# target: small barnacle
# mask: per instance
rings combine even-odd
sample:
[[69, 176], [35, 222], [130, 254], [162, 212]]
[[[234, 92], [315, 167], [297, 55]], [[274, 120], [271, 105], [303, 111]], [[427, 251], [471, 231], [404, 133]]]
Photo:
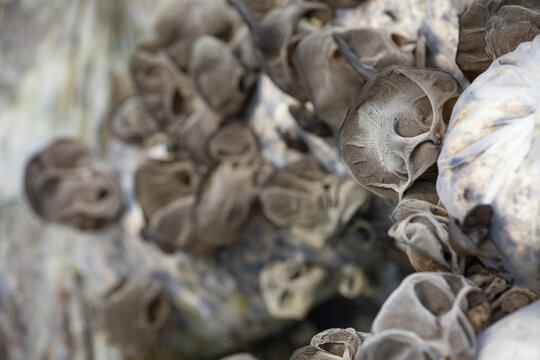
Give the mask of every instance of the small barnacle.
[[189, 68], [189, 72], [201, 96], [212, 109], [218, 113], [226, 117], [234, 117], [243, 111], [245, 103], [255, 82], [256, 77], [245, 70], [241, 62], [227, 45], [222, 41], [216, 38], [209, 36], [203, 36], [197, 40], [193, 47], [193, 52]]
[[456, 62], [462, 71], [471, 82], [474, 79], [488, 68], [492, 61], [486, 51], [484, 43], [484, 34], [486, 26], [486, 21], [491, 10], [495, 6], [499, 0], [475, 0], [466, 8], [459, 18], [459, 37], [456, 55]]
[[233, 9], [229, 7], [225, 0], [178, 0], [163, 8], [158, 15], [154, 26], [157, 33], [156, 38], [142, 45], [144, 48], [154, 50], [160, 49], [166, 52], [181, 70], [187, 71], [192, 54], [193, 46], [200, 36], [208, 35], [227, 42], [232, 39], [236, 30], [240, 25], [241, 21], [235, 13]]
[[214, 161], [218, 162], [223, 161], [230, 161], [234, 162], [243, 161], [250, 162], [260, 157], [259, 145], [256, 137], [252, 129], [243, 123], [235, 122], [220, 129], [209, 139], [206, 147], [208, 156]]
[[103, 317], [105, 329], [110, 339], [115, 343], [119, 345], [128, 353], [136, 353], [148, 350], [157, 343], [159, 335], [165, 327], [171, 310], [171, 305], [163, 288], [154, 282], [146, 282], [133, 278], [122, 279], [102, 297], [100, 308]]
[[163, 206], [177, 199], [194, 194], [198, 186], [199, 178], [194, 163], [189, 160], [170, 161], [149, 159], [139, 166], [135, 173], [135, 191], [137, 199], [141, 207], [145, 219], [150, 219], [155, 212]]
[[314, 304], [327, 297], [329, 276], [328, 271], [321, 267], [309, 264], [304, 261], [290, 260], [277, 261], [266, 264], [260, 273], [259, 278], [261, 293], [268, 312], [274, 317], [288, 319], [303, 319]]
[[487, 53], [493, 61], [503, 55], [516, 49], [519, 44], [523, 42], [532, 41], [536, 35], [540, 34], [540, 2], [536, 1], [510, 0], [502, 0], [496, 4], [490, 12], [486, 22], [486, 28], [484, 37]]
[[162, 249], [165, 253], [173, 253], [178, 250], [199, 254], [212, 254], [219, 248], [207, 244], [200, 240], [195, 234], [193, 230], [191, 214], [195, 201], [195, 196], [191, 195], [179, 198], [161, 207], [153, 213], [148, 222], [148, 226], [142, 231], [144, 237], [148, 240], [153, 242]]
[[194, 231], [200, 239], [208, 245], [215, 246], [225, 246], [241, 239], [246, 232], [258, 200], [257, 195], [260, 187], [272, 171], [271, 165], [262, 159], [260, 155], [257, 140], [252, 130], [247, 125], [240, 123], [232, 123], [218, 130], [209, 140], [206, 147], [208, 156], [214, 163], [199, 185], [196, 198], [196, 203], [193, 207], [192, 214]]
[[71, 226], [84, 230], [98, 229], [113, 223], [120, 215], [123, 205], [121, 190], [117, 182], [114, 178], [93, 155], [85, 145], [75, 140], [63, 139], [54, 142], [33, 156], [26, 165], [24, 182], [25, 192], [30, 204], [36, 213], [44, 220]]
[[292, 63], [292, 56], [300, 37], [316, 29], [307, 19], [312, 17], [319, 18], [323, 22], [329, 21], [333, 15], [330, 8], [324, 4], [300, 0], [292, 1], [287, 7], [274, 9], [266, 14], [263, 19], [257, 20], [241, 0], [230, 0], [240, 13], [250, 28], [255, 54], [261, 68], [282, 91], [300, 101], [306, 101], [307, 98]]
[[270, 178], [261, 191], [260, 196], [262, 207], [265, 214], [275, 225], [286, 227], [290, 227], [293, 235], [310, 245], [319, 248], [323, 247], [331, 237], [340, 231], [342, 226], [348, 222], [358, 210], [368, 200], [368, 193], [359, 186], [351, 179], [330, 174], [325, 174], [312, 158], [305, 158], [299, 161], [287, 165], [279, 170]]
[[450, 245], [448, 224], [449, 220], [444, 209], [431, 203], [415, 199], [406, 199], [399, 203], [392, 214], [392, 218], [397, 222], [390, 228], [389, 233], [405, 251], [413, 267], [418, 271], [451, 271], [455, 273], [463, 273], [464, 258], [458, 256]]
[[496, 299], [495, 299], [491, 305], [491, 311], [492, 315], [490, 320], [492, 322], [496, 321], [505, 316], [537, 300], [539, 295], [526, 288], [515, 285], [503, 293]]
[[133, 55], [130, 62], [130, 72], [135, 88], [148, 112], [156, 121], [159, 129], [164, 131], [172, 124], [183, 123], [198, 106], [201, 100], [190, 77], [186, 74], [179, 70], [163, 52], [150, 52], [142, 48], [138, 48]]
[[367, 334], [360, 333], [351, 328], [344, 329], [332, 328], [316, 334], [311, 340], [310, 345], [299, 349], [291, 356], [291, 360], [310, 360], [314, 359], [321, 360], [354, 360], [356, 355], [360, 351], [362, 344], [365, 339]]
[[194, 161], [198, 164], [208, 164], [213, 161], [208, 155], [206, 146], [211, 137], [215, 134], [224, 121], [224, 118], [211, 109], [205, 103], [201, 103], [184, 122], [179, 124], [174, 125], [168, 129], [168, 133], [171, 137], [173, 145], [178, 148], [186, 150]]

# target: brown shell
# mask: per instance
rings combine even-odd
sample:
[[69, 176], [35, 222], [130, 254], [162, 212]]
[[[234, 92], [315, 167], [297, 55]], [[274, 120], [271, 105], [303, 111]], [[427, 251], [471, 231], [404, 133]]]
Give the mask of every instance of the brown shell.
[[178, 70], [174, 64], [169, 60], [163, 52], [152, 53], [142, 49], [138, 49], [131, 58], [130, 65], [131, 76], [136, 89], [148, 111], [156, 120], [160, 129], [165, 131], [170, 124], [183, 122], [191, 114], [201, 101], [201, 100], [190, 77]]
[[197, 40], [193, 47], [193, 52], [189, 68], [189, 72], [194, 82], [199, 93], [209, 106], [218, 113], [226, 117], [233, 117], [239, 114], [243, 111], [245, 103], [256, 80], [255, 76], [248, 74], [240, 61], [226, 44], [218, 39], [210, 36], [203, 36]]
[[490, 12], [499, 0], [474, 0], [459, 17], [459, 37], [456, 58], [456, 62], [459, 67], [467, 78], [472, 81], [489, 67], [492, 61], [486, 51], [484, 43], [484, 36], [486, 25], [486, 21]]
[[24, 181], [25, 192], [30, 204], [36, 213], [45, 220], [75, 227], [85, 230], [102, 228], [114, 222], [119, 216], [123, 207], [122, 195], [120, 187], [114, 178], [94, 156], [85, 145], [75, 140], [67, 139], [62, 139], [54, 142], [33, 156], [26, 165]]
[[398, 203], [408, 189], [417, 181], [427, 176], [432, 178], [435, 165], [446, 130], [452, 108], [461, 90], [455, 78], [449, 74], [439, 70], [412, 68], [401, 66], [390, 66], [374, 75], [365, 85], [359, 97], [349, 110], [339, 134], [339, 147], [344, 163], [355, 180], [372, 192], [394, 205]]
[[492, 9], [486, 23], [485, 37], [486, 51], [492, 60], [494, 60], [501, 56], [514, 50], [520, 43], [533, 40], [536, 35], [540, 34], [540, 2], [536, 1], [518, 0], [502, 0]]
[[194, 194], [198, 186], [199, 178], [194, 164], [189, 160], [169, 161], [154, 160], [150, 159], [139, 166], [135, 173], [135, 191], [137, 199], [142, 209], [145, 219], [149, 220], [157, 210], [163, 206], [177, 199]]
[[[402, 36], [385, 31], [374, 29], [355, 29], [341, 32], [319, 31], [311, 33], [302, 38], [296, 47], [294, 58], [295, 64], [309, 99], [314, 106], [316, 113], [337, 133], [345, 117], [348, 108], [358, 96], [369, 76], [360, 72], [348, 62], [353, 55], [366, 69], [371, 70], [370, 74], [387, 66], [399, 64], [413, 66], [417, 65], [415, 54], [417, 43]], [[333, 38], [337, 34], [348, 45], [340, 47]]]
[[324, 23], [332, 19], [332, 10], [324, 4], [298, 0], [292, 1], [287, 7], [274, 9], [268, 13], [260, 21], [255, 19], [241, 0], [230, 0], [240, 12], [250, 27], [256, 57], [262, 69], [283, 92], [301, 101], [306, 101], [307, 97], [292, 63], [292, 57], [296, 44], [301, 36], [310, 32], [317, 28], [309, 23], [306, 19], [313, 17], [320, 18]]
[[189, 65], [193, 45], [202, 35], [209, 35], [226, 42], [230, 40], [241, 23], [240, 19], [232, 8], [228, 6], [225, 0], [181, 0], [173, 2], [164, 8], [158, 15], [155, 25], [157, 37], [153, 42], [146, 46], [165, 50], [179, 68], [186, 71]]

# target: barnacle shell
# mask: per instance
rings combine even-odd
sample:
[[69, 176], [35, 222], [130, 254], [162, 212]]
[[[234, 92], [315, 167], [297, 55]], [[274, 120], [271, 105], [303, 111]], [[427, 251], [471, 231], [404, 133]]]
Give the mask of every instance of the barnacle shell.
[[96, 158], [84, 144], [72, 139], [62, 139], [54, 142], [33, 156], [26, 164], [24, 184], [26, 195], [32, 208], [44, 220], [76, 227], [83, 230], [98, 229], [110, 224], [118, 218], [123, 206], [121, 190], [116, 180]]
[[536, 1], [516, 0], [501, 0], [490, 12], [486, 22], [485, 38], [486, 52], [493, 60], [505, 54], [514, 50], [520, 43], [533, 40], [535, 36], [540, 33], [540, 2]]
[[357, 100], [349, 110], [340, 131], [339, 138], [339, 145], [344, 162], [352, 176], [363, 186], [394, 205], [404, 198], [405, 193], [416, 181], [429, 176], [436, 161], [450, 115], [449, 111], [460, 93], [460, 89], [455, 79], [448, 73], [437, 70], [412, 68], [403, 66], [390, 66], [374, 75], [366, 84]]
[[484, 44], [484, 40], [485, 24], [490, 11], [497, 3], [498, 0], [476, 0], [471, 3], [460, 16], [459, 21], [459, 40], [456, 55], [456, 62], [468, 79], [472, 81], [480, 74], [488, 68], [492, 61], [486, 51]]

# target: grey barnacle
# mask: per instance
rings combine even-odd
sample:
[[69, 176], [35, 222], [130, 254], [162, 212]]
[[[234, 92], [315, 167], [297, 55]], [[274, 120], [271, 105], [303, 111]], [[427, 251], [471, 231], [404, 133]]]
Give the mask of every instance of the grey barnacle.
[[277, 226], [290, 227], [293, 235], [308, 244], [315, 247], [320, 248], [327, 244], [329, 239], [340, 231], [342, 226], [348, 222], [359, 209], [368, 200], [368, 193], [351, 179], [323, 172], [312, 158], [308, 157], [287, 165], [277, 171], [267, 182], [260, 193], [261, 204], [265, 215]]
[[[482, 291], [462, 276], [445, 273], [415, 273], [404, 279], [399, 287], [390, 295], [381, 308], [373, 323], [372, 330], [373, 335], [366, 343], [366, 352], [369, 347], [370, 342], [378, 343], [377, 349], [386, 344], [389, 349], [394, 341], [393, 337], [397, 335], [421, 344], [427, 353], [440, 354], [436, 359], [447, 358], [474, 359], [477, 351], [475, 328], [488, 321], [490, 312], [488, 304]], [[397, 352], [387, 359], [402, 359]], [[397, 331], [392, 337], [386, 338], [389, 331]], [[371, 359], [373, 355], [360, 357], [360, 359]]]
[[124, 351], [132, 354], [145, 351], [156, 345], [159, 335], [164, 329], [171, 310], [171, 305], [162, 287], [154, 282], [140, 280], [133, 278], [126, 278], [121, 280], [105, 294], [100, 304], [100, 309], [103, 316], [105, 330], [112, 341], [122, 347]]
[[142, 47], [154, 51], [159, 49], [166, 52], [169, 56], [181, 70], [187, 71], [192, 53], [194, 43], [202, 36], [209, 35], [226, 42], [233, 38], [235, 32], [242, 22], [232, 8], [228, 6], [226, 0], [178, 0], [163, 8], [156, 18], [155, 27], [157, 34], [156, 38], [143, 44]]
[[437, 70], [399, 66], [390, 66], [371, 77], [364, 87], [359, 97], [349, 110], [340, 131], [339, 138], [339, 147], [344, 163], [356, 181], [395, 206], [415, 183], [425, 177], [432, 177], [452, 108], [462, 90], [453, 76], [443, 71]]
[[487, 53], [490, 57], [493, 60], [516, 49], [520, 43], [533, 40], [536, 35], [540, 34], [540, 1], [536, 0], [501, 0], [491, 11], [486, 22], [486, 28], [484, 38]]
[[307, 98], [292, 63], [292, 55], [299, 39], [304, 35], [318, 28], [310, 23], [307, 19], [314, 17], [323, 22], [329, 21], [333, 15], [331, 9], [324, 4], [299, 0], [292, 1], [287, 7], [275, 9], [266, 14], [264, 18], [260, 20], [255, 19], [242, 0], [229, 0], [237, 8], [250, 28], [255, 54], [261, 68], [283, 92], [301, 101], [306, 101]]
[[304, 261], [290, 259], [288, 260], [276, 261], [268, 263], [264, 266], [259, 275], [259, 282], [262, 296], [267, 310], [271, 316], [279, 318], [300, 320], [304, 318], [313, 305], [324, 299], [332, 292], [332, 288], [329, 284], [330, 278], [328, 271], [322, 267], [310, 264]]
[[202, 180], [197, 190], [196, 203], [193, 208], [192, 213], [194, 231], [202, 241], [211, 246], [225, 246], [241, 239], [246, 233], [258, 202], [258, 192], [263, 183], [272, 171], [272, 166], [260, 157], [256, 140], [253, 133], [248, 126], [239, 123], [230, 125], [219, 130], [210, 140], [207, 146], [209, 156], [216, 162]]
[[216, 132], [223, 122], [224, 118], [208, 107], [207, 103], [201, 102], [194, 110], [184, 123], [176, 124], [167, 130], [172, 139], [174, 145], [178, 148], [185, 149], [196, 164], [210, 164], [212, 161], [207, 153], [206, 146], [209, 140]]
[[220, 129], [211, 136], [206, 146], [208, 156], [215, 162], [226, 161], [252, 161], [260, 157], [260, 151], [257, 139], [252, 129], [248, 126], [239, 122], [235, 122]]
[[179, 250], [191, 253], [210, 255], [217, 251], [218, 247], [206, 244], [194, 233], [192, 222], [192, 209], [195, 203], [195, 196], [192, 195], [179, 198], [159, 208], [152, 216], [149, 220], [148, 225], [142, 232], [145, 239], [153, 242], [162, 249], [165, 253], [173, 253]]
[[245, 103], [257, 77], [247, 72], [240, 61], [228, 46], [222, 41], [211, 36], [203, 36], [197, 40], [193, 47], [193, 52], [189, 68], [189, 72], [201, 96], [213, 110], [226, 117], [234, 117], [243, 111]]
[[299, 349], [291, 356], [291, 360], [310, 360], [314, 359], [321, 360], [354, 360], [356, 355], [360, 351], [363, 341], [370, 335], [358, 332], [351, 328], [344, 329], [334, 328], [326, 330], [315, 335], [311, 340], [310, 345]]
[[416, 199], [405, 199], [399, 203], [392, 214], [395, 224], [390, 228], [389, 233], [405, 251], [413, 267], [418, 271], [451, 271], [455, 273], [463, 273], [464, 258], [459, 256], [452, 248], [449, 240], [448, 215], [444, 209], [431, 203]]
[[487, 53], [484, 43], [484, 36], [487, 18], [492, 8], [496, 5], [499, 0], [475, 0], [468, 6], [460, 16], [459, 21], [459, 38], [456, 56], [456, 63], [469, 80], [471, 81], [487, 69], [491, 63], [491, 59]]
[[170, 125], [174, 124], [183, 123], [201, 102], [200, 98], [190, 77], [178, 69], [166, 55], [164, 52], [151, 52], [139, 47], [132, 56], [130, 63], [130, 69], [131, 77], [138, 94], [150, 115], [154, 117], [160, 130], [167, 130]]
[[137, 199], [141, 207], [145, 219], [150, 219], [155, 212], [160, 208], [177, 199], [194, 194], [198, 186], [199, 178], [194, 163], [189, 160], [178, 160], [170, 161], [149, 159], [139, 166], [135, 173], [135, 191]]
[[33, 156], [26, 165], [24, 181], [25, 192], [30, 204], [36, 213], [44, 220], [76, 227], [83, 230], [89, 230], [101, 228], [112, 223], [119, 217], [123, 207], [121, 190], [116, 180], [94, 156], [86, 146], [78, 141], [69, 139], [61, 139], [52, 143]]
[[303, 85], [308, 98], [313, 105], [317, 114], [337, 133], [342, 123], [348, 108], [355, 100], [368, 78], [376, 71], [390, 65], [397, 65], [422, 66], [425, 59], [423, 54], [420, 63], [416, 59], [424, 44], [387, 31], [367, 28], [362, 28], [345, 31], [316, 31], [308, 34], [301, 39], [296, 47], [294, 54], [294, 63]]

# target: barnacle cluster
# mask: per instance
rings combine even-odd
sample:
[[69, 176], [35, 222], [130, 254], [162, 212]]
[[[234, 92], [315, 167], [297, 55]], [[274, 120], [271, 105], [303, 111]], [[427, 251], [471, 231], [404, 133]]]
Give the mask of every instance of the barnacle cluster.
[[[538, 79], [538, 68], [531, 62], [520, 62], [525, 43], [540, 33], [538, 2], [519, 0], [471, 0], [460, 16], [456, 61], [461, 74], [437, 67], [432, 58], [440, 44], [422, 28], [412, 37], [386, 28], [341, 26], [337, 18], [341, 10], [361, 8], [362, 0], [176, 0], [157, 15], [154, 36], [139, 43], [128, 63], [132, 87], [111, 112], [109, 131], [118, 141], [138, 147], [144, 154], [132, 176], [137, 207], [141, 215], [140, 240], [159, 249], [162, 259], [195, 259], [209, 272], [230, 274], [251, 298], [250, 311], [263, 307], [268, 319], [301, 320], [317, 305], [338, 293], [347, 298], [372, 295], [381, 306], [368, 334], [351, 328], [326, 330], [314, 336], [309, 345], [295, 351], [291, 360], [326, 359], [476, 359], [480, 346], [494, 342], [476, 337], [492, 324], [538, 299], [539, 286], [536, 256], [529, 264], [524, 260], [538, 248], [524, 241], [526, 229], [515, 226], [536, 220], [532, 207], [512, 208], [508, 202], [527, 202], [526, 189], [519, 182], [505, 186], [524, 190], [519, 193], [504, 193], [503, 204], [484, 201], [481, 183], [500, 177], [499, 154], [474, 147], [480, 140], [495, 133], [512, 116], [537, 114], [536, 108], [517, 103], [527, 93], [517, 92], [513, 102], [480, 104], [496, 95], [493, 90], [480, 91], [492, 79], [504, 88], [504, 66], [523, 66]], [[25, 181], [27, 196], [36, 213], [43, 219], [83, 229], [102, 229], [120, 218], [123, 204], [120, 186], [84, 145], [71, 140], [61, 140], [46, 148], [28, 163]], [[99, 304], [108, 336], [129, 355], [163, 348], [189, 356], [189, 351], [214, 357], [237, 349], [230, 344], [237, 335], [244, 342], [260, 339], [265, 333], [233, 334], [214, 350], [204, 347], [216, 337], [204, 334], [180, 351], [174, 341], [180, 323], [198, 317], [187, 312], [163, 278], [156, 282], [127, 277], [105, 294]], [[253, 97], [264, 78], [286, 97], [295, 131], [280, 133], [291, 157], [286, 163], [275, 161], [260, 132], [251, 125]], [[383, 260], [373, 248], [377, 246], [401, 248], [417, 273], [407, 276], [391, 295], [384, 284]], [[339, 154], [349, 174], [338, 174], [325, 167], [308, 138], [313, 136]], [[473, 173], [473, 159], [455, 156], [469, 147], [476, 151], [478, 168]], [[540, 37], [528, 45], [528, 54], [540, 53]], [[240, 353], [224, 359], [256, 359], [250, 354]], [[244, 324], [261, 320], [261, 316], [249, 314]], [[385, 242], [386, 231], [395, 242]], [[380, 219], [389, 215], [392, 223]], [[501, 123], [491, 125], [495, 116]]]

